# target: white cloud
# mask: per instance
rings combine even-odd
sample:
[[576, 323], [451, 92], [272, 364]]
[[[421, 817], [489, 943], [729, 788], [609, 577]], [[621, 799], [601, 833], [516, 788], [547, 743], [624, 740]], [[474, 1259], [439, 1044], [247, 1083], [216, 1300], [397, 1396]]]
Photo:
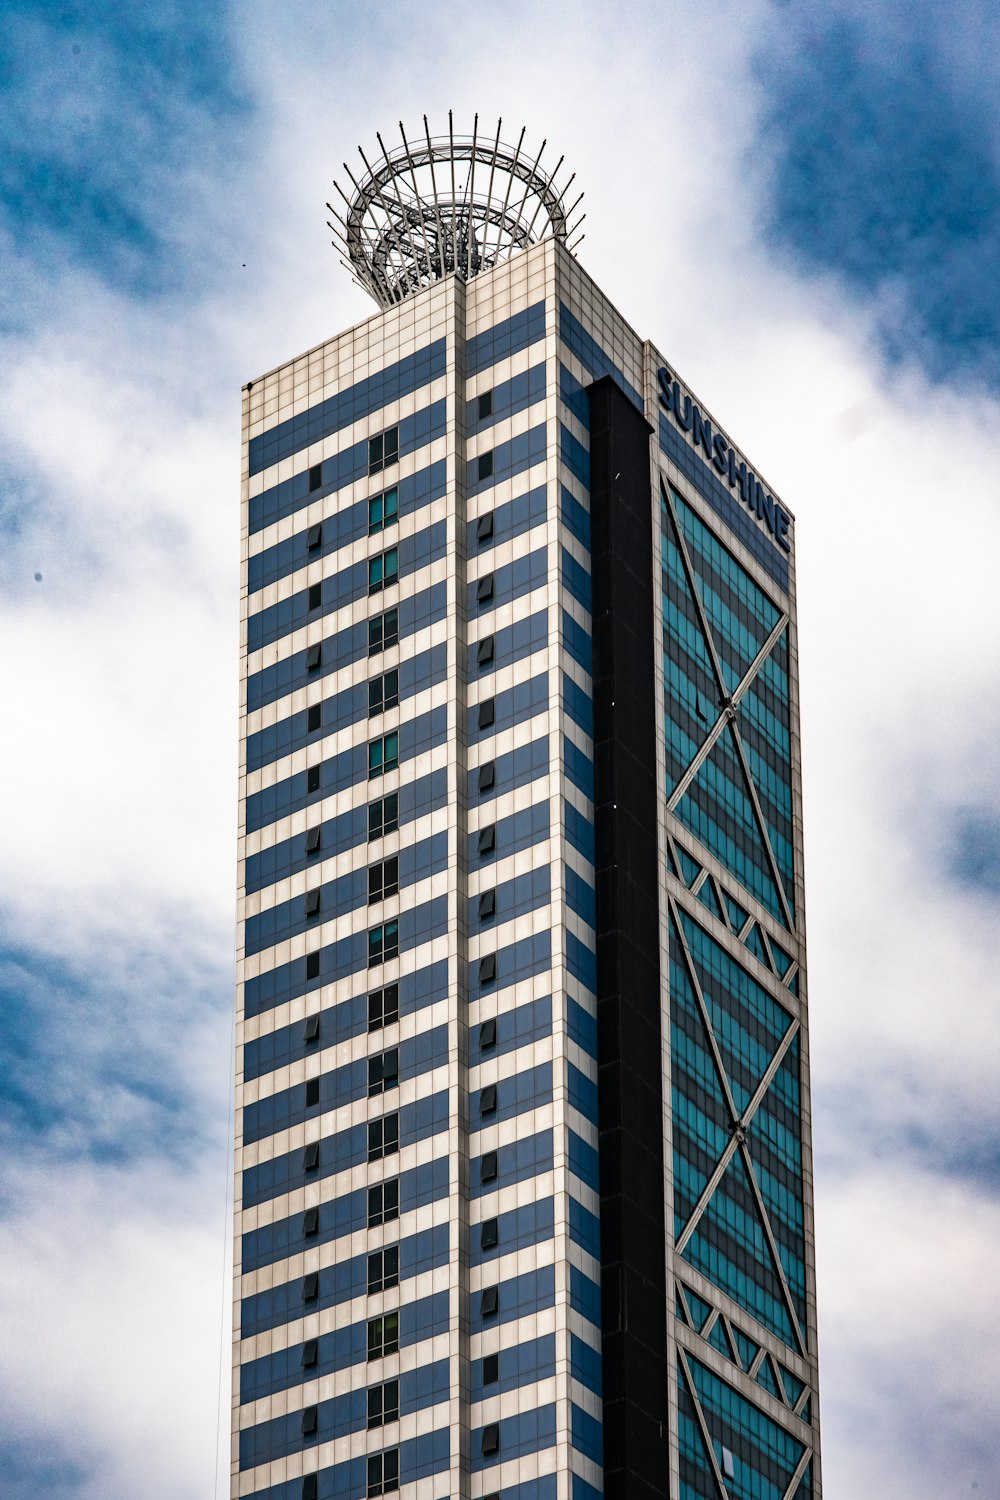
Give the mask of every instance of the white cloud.
[[859, 1161], [851, 1176], [830, 1184], [820, 1203], [817, 1226], [821, 1339], [821, 1400], [824, 1413], [824, 1484], [831, 1495], [878, 1495], [886, 1500], [939, 1500], [943, 1494], [994, 1493], [998, 1456], [996, 1393], [1000, 1385], [1000, 1355], [993, 1337], [1000, 1311], [994, 1268], [1000, 1207], [960, 1185], [892, 1161], [879, 1166]]
[[223, 1413], [220, 1470], [228, 1470], [228, 1325], [220, 1328], [220, 1308], [229, 1301], [223, 1198], [227, 1179], [221, 1141], [196, 1176], [152, 1170], [147, 1163], [122, 1171], [67, 1167], [46, 1176], [33, 1172], [12, 1183], [19, 1207], [0, 1222], [0, 1316], [5, 1332], [0, 1351], [0, 1376], [8, 1431], [18, 1430], [54, 1458], [65, 1452], [89, 1474], [79, 1500], [100, 1500], [136, 1494], [173, 1500], [198, 1500], [214, 1491], [219, 1340], [223, 1338]]

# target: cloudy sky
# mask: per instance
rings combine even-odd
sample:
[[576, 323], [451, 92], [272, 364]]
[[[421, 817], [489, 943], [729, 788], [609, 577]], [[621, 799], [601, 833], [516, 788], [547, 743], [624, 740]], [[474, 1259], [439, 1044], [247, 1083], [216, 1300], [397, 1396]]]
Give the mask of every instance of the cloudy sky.
[[0, 387], [0, 1491], [7, 1500], [199, 1500], [224, 1493], [217, 1413], [225, 1306], [237, 714], [239, 399], [242, 383], [372, 312], [331, 251], [323, 205], [342, 160], [407, 122], [483, 119], [567, 153], [589, 208], [581, 261], [642, 335], [652, 338], [796, 512], [800, 595], [825, 1474], [829, 1497], [929, 1500], [1000, 1497], [1000, 1175], [998, 1085], [1000, 542], [1000, 19], [989, 0], [790, 0], [482, 5], [180, 0], [7, 3], [0, 42], [2, 338]]

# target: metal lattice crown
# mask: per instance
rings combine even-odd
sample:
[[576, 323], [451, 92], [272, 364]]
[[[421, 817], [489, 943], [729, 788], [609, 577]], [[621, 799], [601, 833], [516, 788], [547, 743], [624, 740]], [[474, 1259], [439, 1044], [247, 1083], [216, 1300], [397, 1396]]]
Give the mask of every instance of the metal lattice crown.
[[432, 137], [424, 115], [424, 139], [410, 142], [400, 121], [401, 144], [389, 151], [377, 133], [381, 156], [373, 166], [359, 146], [364, 172], [359, 179], [343, 164], [355, 192], [349, 197], [338, 183], [333, 184], [347, 207], [339, 212], [327, 203], [334, 220], [329, 224], [351, 276], [385, 308], [450, 273], [468, 279], [496, 265], [516, 249], [525, 248], [550, 234], [574, 250], [584, 236], [579, 233], [585, 214], [570, 222], [582, 199], [582, 192], [567, 210], [565, 199], [575, 173], [558, 189], [555, 182], [565, 159], [561, 156], [551, 174], [540, 166], [546, 142], [534, 157], [524, 151], [524, 127], [514, 147], [500, 141], [501, 120], [494, 135], [480, 136], [476, 115], [472, 136], [456, 136], [450, 110], [447, 136]]

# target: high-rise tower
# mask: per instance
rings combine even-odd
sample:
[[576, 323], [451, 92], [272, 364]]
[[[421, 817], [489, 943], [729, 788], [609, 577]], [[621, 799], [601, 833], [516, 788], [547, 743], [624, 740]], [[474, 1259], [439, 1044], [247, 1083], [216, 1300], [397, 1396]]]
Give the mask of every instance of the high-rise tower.
[[352, 1500], [391, 1493], [418, 1500], [796, 1500], [820, 1495], [793, 530], [790, 513], [664, 357], [631, 330], [574, 259], [568, 196], [536, 156], [493, 136], [431, 138], [426, 129], [352, 176], [336, 231], [349, 267], [380, 304], [378, 314], [249, 384], [244, 391], [241, 758], [233, 1492], [276, 1500]]

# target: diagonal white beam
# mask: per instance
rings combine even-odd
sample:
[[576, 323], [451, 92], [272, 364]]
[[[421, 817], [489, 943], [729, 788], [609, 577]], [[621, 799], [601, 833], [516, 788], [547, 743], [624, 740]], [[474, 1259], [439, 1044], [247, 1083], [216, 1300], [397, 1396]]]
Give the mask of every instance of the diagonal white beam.
[[689, 1367], [685, 1350], [678, 1344], [678, 1352], [688, 1392], [695, 1410], [696, 1417], [718, 1491], [720, 1500], [732, 1500], [715, 1456], [714, 1446]]
[[683, 1252], [732, 1158], [744, 1132], [766, 1093], [799, 1026], [798, 1021], [793, 1021], [781, 1041], [746, 1110], [741, 1117], [733, 1097], [718, 1041], [690, 949], [683, 928], [677, 903], [674, 898], [668, 898], [668, 907], [694, 993], [721, 1088], [731, 1119], [733, 1133], [675, 1245], [678, 1255]]
[[800, 1022], [794, 1020], [780, 1041], [777, 1050], [716, 1166], [675, 1245], [678, 1254], [682, 1253], [723, 1176], [740, 1142], [740, 1132], [747, 1129], [770, 1087], [794, 1037], [800, 1029]]
[[790, 906], [786, 896], [781, 875], [771, 843], [755, 783], [750, 770], [742, 740], [734, 714], [730, 724], [734, 744], [751, 800], [755, 818], [768, 861], [786, 925], [791, 934], [795, 935], [795, 925]]
[[727, 685], [703, 604], [696, 583], [696, 576], [685, 539], [681, 530], [672, 500], [661, 478], [660, 485], [662, 499], [670, 517], [688, 585], [717, 682], [721, 702], [729, 697]]
[[757, 675], [787, 626], [789, 618], [787, 614], [783, 614], [769, 635], [725, 706], [726, 710], [719, 717], [672, 792], [667, 804], [668, 811], [673, 811], [701, 767], [732, 714], [729, 710], [735, 708]]
[[740, 1114], [732, 1094], [728, 1077], [694, 962], [682, 925], [676, 900], [669, 896], [668, 906], [680, 944], [686, 968], [696, 997], [696, 1001], [706, 1032], [709, 1046], [720, 1084], [733, 1126], [738, 1126], [740, 1119]]
[[792, 1325], [793, 1331], [801, 1353], [806, 1354], [806, 1345], [796, 1311], [790, 1288], [787, 1280], [748, 1146], [745, 1140], [739, 1143], [745, 1167], [758, 1210], [759, 1215]]
[[813, 1456], [813, 1451], [811, 1447], [807, 1446], [801, 1458], [783, 1495], [782, 1500], [793, 1500], [797, 1489]]
[[[759, 800], [736, 723], [735, 699], [728, 694], [726, 682], [705, 609], [702, 602], [688, 548], [679, 524], [671, 496], [661, 477], [660, 486], [662, 499], [670, 518], [685, 574], [718, 685], [721, 701], [726, 702], [726, 711], [717, 722], [714, 732], [717, 737], [727, 723], [731, 726], [734, 743], [762, 841], [788, 931], [795, 932], [794, 923], [768, 833]], [[673, 811], [680, 795], [676, 790], [668, 803], [668, 810]], [[711, 747], [703, 745], [702, 750], [706, 755]]]

